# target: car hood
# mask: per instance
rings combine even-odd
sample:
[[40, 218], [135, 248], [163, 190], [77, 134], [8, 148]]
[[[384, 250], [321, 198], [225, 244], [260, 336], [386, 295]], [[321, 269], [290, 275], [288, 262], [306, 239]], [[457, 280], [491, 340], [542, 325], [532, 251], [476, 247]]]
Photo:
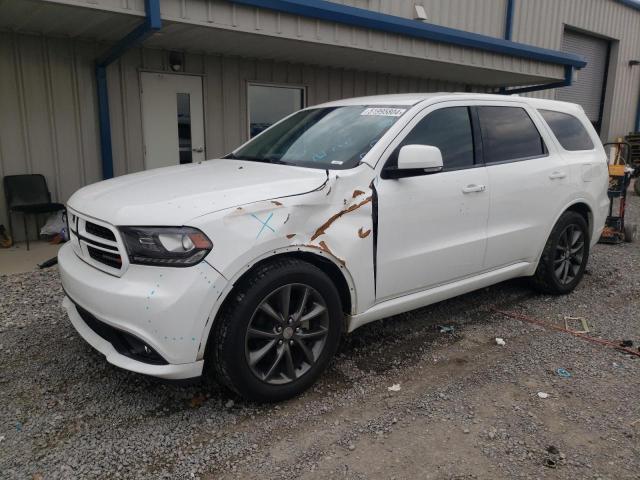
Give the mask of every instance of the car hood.
[[197, 163], [156, 169], [115, 178], [90, 185], [79, 190], [68, 200], [68, 207], [80, 213], [115, 225], [158, 226], [180, 226], [197, 217], [221, 210], [254, 202], [307, 193], [321, 187], [327, 180], [326, 170], [226, 159], [219, 159]]

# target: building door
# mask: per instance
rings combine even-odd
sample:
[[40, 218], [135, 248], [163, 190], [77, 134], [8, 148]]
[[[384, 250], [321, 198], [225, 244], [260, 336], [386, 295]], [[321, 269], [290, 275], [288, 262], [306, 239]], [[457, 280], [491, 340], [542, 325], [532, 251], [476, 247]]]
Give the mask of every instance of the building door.
[[205, 159], [202, 80], [200, 76], [143, 72], [141, 76], [142, 115], [145, 150], [145, 169], [149, 169], [201, 161]]
[[577, 79], [568, 87], [559, 88], [555, 99], [580, 104], [583, 108], [587, 116], [598, 132], [600, 132], [606, 85], [606, 77], [608, 66], [610, 45], [608, 41], [601, 38], [565, 29], [562, 43], [562, 51], [582, 56], [587, 62], [587, 66], [577, 72]]

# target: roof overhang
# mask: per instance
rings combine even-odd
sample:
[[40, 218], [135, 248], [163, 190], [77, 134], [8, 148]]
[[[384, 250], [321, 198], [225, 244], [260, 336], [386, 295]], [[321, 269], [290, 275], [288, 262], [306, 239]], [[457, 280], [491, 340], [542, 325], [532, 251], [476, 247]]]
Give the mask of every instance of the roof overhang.
[[[566, 78], [566, 67], [577, 68], [585, 63], [577, 57], [559, 52], [401, 18], [320, 0], [233, 0], [215, 3], [216, 15], [207, 14], [211, 4], [202, 0], [187, 0], [189, 15], [181, 15], [181, 0], [162, 0], [162, 30], [149, 36], [142, 45], [146, 47], [206, 54], [217, 54], [305, 64], [434, 80], [430, 88], [447, 89], [436, 81], [456, 82], [463, 88], [467, 85], [490, 87], [541, 85], [562, 81]], [[144, 2], [125, 3], [131, 7], [120, 8], [125, 2], [62, 0], [4, 0], [0, 5], [0, 29], [24, 33], [89, 40], [105, 47], [96, 49], [96, 57], [125, 37], [145, 20]]]
[[333, 22], [386, 32], [443, 43], [521, 58], [562, 65], [580, 69], [587, 65], [585, 60], [577, 55], [538, 47], [502, 39], [413, 20], [360, 8], [348, 6], [324, 0], [229, 0], [235, 3]]

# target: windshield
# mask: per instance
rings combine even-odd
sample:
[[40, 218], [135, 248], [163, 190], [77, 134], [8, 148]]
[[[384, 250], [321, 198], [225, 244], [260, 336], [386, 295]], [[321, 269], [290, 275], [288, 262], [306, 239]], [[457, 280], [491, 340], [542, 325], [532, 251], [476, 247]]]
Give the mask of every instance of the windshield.
[[229, 158], [295, 165], [306, 167], [328, 169], [343, 169], [355, 167], [366, 154], [407, 109], [402, 107], [344, 106], [303, 110], [275, 125], [230, 155]]

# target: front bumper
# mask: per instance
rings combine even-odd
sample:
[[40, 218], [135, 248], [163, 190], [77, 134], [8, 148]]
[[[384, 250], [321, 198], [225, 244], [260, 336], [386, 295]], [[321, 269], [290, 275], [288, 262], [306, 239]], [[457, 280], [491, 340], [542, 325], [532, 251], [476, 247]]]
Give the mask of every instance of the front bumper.
[[[196, 377], [202, 374], [203, 360], [197, 357], [201, 342], [206, 341], [203, 335], [210, 313], [218, 296], [216, 288], [223, 279], [206, 261], [190, 268], [178, 268], [131, 265], [120, 278], [101, 271], [87, 264], [76, 255], [69, 243], [60, 249], [58, 256], [59, 270], [63, 286], [67, 295], [63, 302], [72, 324], [85, 340], [104, 355], [109, 363], [128, 370], [167, 379], [183, 379]], [[137, 360], [119, 352], [113, 344], [90, 327], [80, 314], [76, 305], [107, 326], [130, 335], [145, 343], [165, 360], [167, 364], [155, 364]]]

